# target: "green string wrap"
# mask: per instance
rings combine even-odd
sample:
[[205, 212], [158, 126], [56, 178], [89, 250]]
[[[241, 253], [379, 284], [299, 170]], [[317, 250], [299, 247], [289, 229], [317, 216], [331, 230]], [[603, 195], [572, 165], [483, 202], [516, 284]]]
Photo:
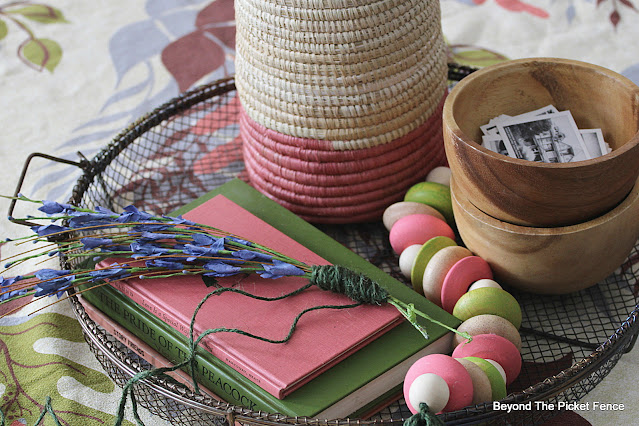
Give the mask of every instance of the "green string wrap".
[[444, 422], [431, 411], [426, 403], [423, 402], [419, 404], [419, 411], [415, 414], [404, 421], [403, 426], [444, 426]]
[[346, 295], [352, 299], [361, 303], [381, 305], [387, 302], [389, 298], [389, 293], [377, 283], [364, 275], [351, 270], [343, 266], [337, 265], [314, 265], [311, 270], [310, 283], [324, 290]]

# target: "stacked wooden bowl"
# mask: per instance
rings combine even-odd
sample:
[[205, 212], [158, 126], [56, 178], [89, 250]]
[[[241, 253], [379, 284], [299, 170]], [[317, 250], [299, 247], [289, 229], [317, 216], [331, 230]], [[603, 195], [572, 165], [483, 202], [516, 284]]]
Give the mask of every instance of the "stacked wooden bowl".
[[240, 122], [244, 156], [251, 183], [268, 196], [309, 221], [329, 223], [345, 223], [380, 219], [385, 207], [401, 198], [408, 187], [424, 177], [434, 167], [445, 163], [441, 116], [447, 85], [446, 49], [441, 32], [439, 2], [407, 1], [349, 0], [315, 1], [311, 0], [237, 0], [235, 4], [237, 29], [236, 52], [236, 84], [243, 111]]
[[[577, 61], [552, 58], [535, 58], [511, 61], [482, 69], [461, 81], [451, 92], [444, 108], [445, 147], [452, 174], [451, 189], [455, 219], [462, 239], [470, 250], [488, 261], [498, 281], [536, 293], [553, 294], [567, 293], [592, 286], [613, 272], [627, 258], [639, 235], [639, 117], [639, 88], [623, 76], [601, 67]], [[513, 158], [490, 151], [477, 143], [481, 136], [480, 126], [499, 114], [517, 115], [552, 103], [560, 110], [570, 110], [579, 128], [600, 128], [613, 151], [598, 158], [570, 163], [542, 163]]]

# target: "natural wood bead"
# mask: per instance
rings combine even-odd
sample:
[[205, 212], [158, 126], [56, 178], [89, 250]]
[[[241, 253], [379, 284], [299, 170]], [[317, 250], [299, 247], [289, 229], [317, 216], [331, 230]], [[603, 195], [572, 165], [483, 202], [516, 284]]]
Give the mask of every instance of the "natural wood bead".
[[[489, 314], [481, 314], [467, 319], [458, 327], [458, 331], [467, 333], [473, 336], [481, 334], [494, 334], [502, 336], [510, 341], [521, 351], [522, 342], [520, 333], [514, 325], [505, 318], [497, 315]], [[466, 341], [461, 335], [455, 333], [454, 338], [454, 347]]]
[[461, 246], [450, 246], [442, 249], [433, 255], [425, 269], [422, 282], [423, 295], [432, 302], [441, 307], [441, 289], [445, 276], [453, 265], [462, 258], [473, 255], [471, 251]]

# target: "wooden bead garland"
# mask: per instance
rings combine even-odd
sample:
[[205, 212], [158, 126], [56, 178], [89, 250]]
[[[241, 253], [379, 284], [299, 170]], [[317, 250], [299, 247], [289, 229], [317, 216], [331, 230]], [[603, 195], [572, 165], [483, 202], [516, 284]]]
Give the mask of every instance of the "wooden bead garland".
[[[466, 331], [472, 338], [471, 342], [456, 334], [452, 355], [433, 354], [422, 358], [413, 364], [404, 380], [404, 396], [411, 412], [416, 413], [420, 402], [426, 402], [433, 412], [458, 410], [467, 405], [503, 399], [507, 393], [506, 386], [515, 380], [521, 369], [521, 337], [518, 331], [522, 318], [521, 309], [517, 301], [493, 279], [491, 268], [486, 261], [456, 243], [453, 230], [455, 226], [450, 199], [450, 168], [438, 167], [428, 174], [426, 181], [416, 184], [407, 191], [404, 201], [389, 206], [384, 213], [384, 224], [389, 231], [390, 244], [400, 257], [400, 268], [404, 276], [410, 279], [414, 289], [464, 322], [459, 326], [459, 331]], [[460, 396], [459, 389], [451, 387], [451, 383], [468, 383], [469, 376], [471, 385], [470, 403], [467, 395]], [[443, 383], [448, 384], [449, 390], [442, 389]], [[448, 226], [441, 226], [443, 216]]]

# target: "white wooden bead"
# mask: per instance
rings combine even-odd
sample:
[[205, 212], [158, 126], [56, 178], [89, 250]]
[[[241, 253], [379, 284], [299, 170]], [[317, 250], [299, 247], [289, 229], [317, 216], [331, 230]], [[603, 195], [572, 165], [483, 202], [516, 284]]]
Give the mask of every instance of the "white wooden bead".
[[489, 359], [487, 359], [485, 360], [489, 362], [493, 365], [494, 365], [501, 375], [504, 381], [505, 384], [506, 382], [506, 375], [505, 371], [501, 365], [497, 362], [493, 360]]
[[400, 255], [399, 258], [399, 266], [402, 273], [406, 278], [410, 279], [411, 275], [411, 271], [417, 255], [422, 246], [421, 244], [416, 244], [408, 246]]
[[499, 284], [495, 281], [491, 279], [481, 279], [476, 281], [468, 288], [468, 292], [479, 288], [489, 287], [494, 288], [502, 288], [500, 284]]
[[436, 182], [450, 187], [451, 170], [450, 168], [443, 166], [439, 166], [432, 169], [426, 176], [425, 181], [430, 182]]
[[436, 374], [432, 373], [428, 373], [417, 376], [410, 386], [408, 398], [413, 407], [419, 407], [420, 402], [425, 402], [432, 413], [437, 413], [443, 410], [447, 404], [450, 396], [450, 391], [448, 385], [444, 379]]

